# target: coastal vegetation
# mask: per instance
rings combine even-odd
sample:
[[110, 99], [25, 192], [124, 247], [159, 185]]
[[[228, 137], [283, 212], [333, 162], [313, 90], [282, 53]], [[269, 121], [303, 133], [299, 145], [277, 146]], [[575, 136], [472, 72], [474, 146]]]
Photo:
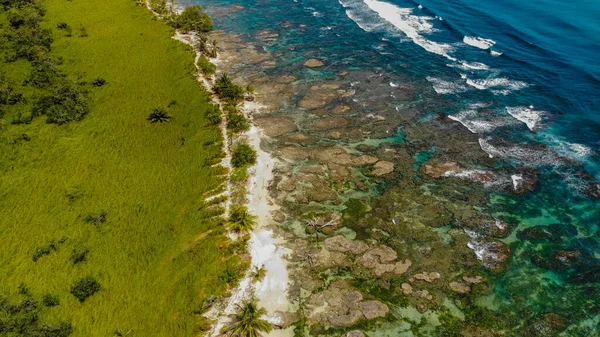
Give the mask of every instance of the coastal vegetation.
[[259, 336], [263, 333], [269, 333], [272, 329], [271, 324], [261, 318], [267, 311], [263, 308], [259, 308], [255, 299], [251, 299], [243, 302], [238, 308], [238, 312], [235, 316], [235, 322], [223, 329], [224, 333], [231, 337], [254, 337]]
[[[56, 1], [0, 0], [1, 57], [0, 82], [0, 260], [0, 334], [31, 336], [101, 336], [124, 335], [129, 331], [144, 336], [192, 336], [208, 328], [198, 309], [210, 298], [225, 296], [248, 268], [243, 253], [247, 239], [232, 244], [226, 236], [222, 209], [217, 201], [205, 203], [205, 198], [223, 191], [226, 170], [217, 164], [223, 159], [221, 133], [217, 126], [222, 118], [221, 108], [211, 102], [211, 95], [200, 87], [195, 78], [192, 48], [173, 40], [174, 29], [207, 33], [212, 27], [211, 19], [197, 6], [173, 15], [165, 1], [151, 1], [151, 7], [168, 22], [155, 21], [151, 12], [129, 0]], [[249, 213], [234, 218], [245, 229], [253, 218]], [[206, 42], [207, 58], [216, 53], [217, 43]], [[235, 95], [234, 109], [244, 96]], [[201, 72], [214, 72], [214, 65]]]

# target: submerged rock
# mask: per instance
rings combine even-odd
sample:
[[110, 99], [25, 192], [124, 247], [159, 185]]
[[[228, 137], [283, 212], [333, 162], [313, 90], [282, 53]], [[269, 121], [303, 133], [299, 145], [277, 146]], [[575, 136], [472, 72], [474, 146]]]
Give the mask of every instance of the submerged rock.
[[253, 121], [257, 126], [263, 130], [264, 134], [270, 137], [277, 137], [291, 132], [297, 129], [296, 127], [294, 119], [287, 117], [258, 117], [253, 119]]
[[478, 276], [463, 276], [463, 280], [468, 283], [473, 284], [479, 284], [483, 282], [484, 280], [485, 279], [481, 276], [477, 275]]
[[419, 280], [424, 281], [428, 283], [432, 283], [435, 282], [440, 279], [440, 274], [436, 272], [424, 272], [416, 274], [410, 279], [413, 280]]
[[433, 178], [438, 178], [445, 177], [448, 172], [459, 172], [463, 169], [455, 162], [445, 162], [443, 163], [428, 163], [424, 165], [424, 170], [426, 174]]
[[460, 282], [450, 282], [449, 284], [449, 288], [453, 291], [458, 293], [463, 294], [470, 292], [471, 290], [470, 286], [464, 284]]
[[361, 241], [357, 241], [348, 239], [343, 235], [339, 235], [326, 239], [324, 242], [324, 246], [327, 250], [340, 252], [345, 253], [360, 254], [366, 251], [369, 246], [365, 243]]
[[317, 59], [307, 59], [309, 60], [305, 61], [304, 66], [313, 68], [316, 67], [320, 67], [324, 66], [324, 63], [321, 61]]
[[357, 261], [365, 267], [372, 270], [376, 276], [380, 276], [386, 273], [392, 273], [398, 275], [405, 274], [412, 265], [412, 261], [407, 259], [401, 262], [394, 262], [397, 258], [397, 253], [392, 248], [382, 245], [370, 249], [362, 256]]
[[311, 311], [308, 317], [310, 321], [322, 323], [328, 323], [334, 326], [353, 326], [361, 320], [368, 319], [368, 320], [386, 316], [389, 312], [389, 308], [382, 302], [375, 300], [369, 300], [363, 301], [363, 297], [361, 293], [351, 288], [347, 282], [343, 281], [336, 281], [329, 286], [329, 288], [313, 295], [307, 300], [307, 309]]
[[371, 174], [375, 176], [381, 176], [386, 175], [394, 171], [394, 164], [390, 162], [386, 161], [378, 161], [373, 167]]

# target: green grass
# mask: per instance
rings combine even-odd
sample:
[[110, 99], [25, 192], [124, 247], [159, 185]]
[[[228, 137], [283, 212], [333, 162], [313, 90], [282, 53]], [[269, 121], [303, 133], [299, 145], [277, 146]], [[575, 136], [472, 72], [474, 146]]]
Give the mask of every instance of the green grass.
[[[79, 79], [91, 82], [99, 76], [108, 82], [102, 87], [89, 89], [90, 112], [83, 120], [59, 126], [45, 123], [45, 117], [37, 117], [31, 124], [10, 125], [17, 110], [28, 110], [31, 104], [19, 104], [6, 114], [0, 125], [0, 294], [16, 294], [19, 284], [24, 283], [39, 300], [46, 294], [58, 295], [60, 305], [43, 308], [43, 319], [53, 323], [66, 321], [73, 324], [73, 336], [113, 336], [118, 327], [127, 332], [132, 327], [134, 336], [195, 336], [202, 321], [194, 312], [207, 296], [223, 294], [226, 288], [224, 273], [226, 268], [240, 263], [221, 248], [226, 241], [220, 218], [202, 206], [205, 195], [224, 182], [223, 169], [211, 166], [222, 156], [220, 131], [204, 115], [210, 97], [192, 77], [193, 55], [188, 47], [172, 39], [173, 30], [132, 0], [46, 0], [45, 26], [53, 29], [54, 36], [51, 57], [65, 60], [58, 67], [75, 81]], [[100, 283], [101, 289], [81, 303], [69, 292], [76, 281], [91, 275]], [[6, 74], [20, 83], [29, 73], [29, 63], [22, 61], [0, 65]], [[151, 123], [146, 119], [155, 107], [167, 107], [172, 100], [178, 103], [166, 109], [173, 119], [166, 123]], [[33, 262], [35, 249], [47, 247], [53, 241], [56, 247]], [[55, 28], [60, 21], [74, 28], [71, 38]], [[74, 251], [86, 251], [85, 261], [73, 264]], [[97, 216], [106, 212], [106, 221], [85, 221], [88, 216]], [[30, 141], [10, 142], [23, 134], [29, 135]], [[80, 26], [85, 26], [88, 37], [79, 37]], [[0, 13], [0, 22], [5, 23], [6, 17]]]

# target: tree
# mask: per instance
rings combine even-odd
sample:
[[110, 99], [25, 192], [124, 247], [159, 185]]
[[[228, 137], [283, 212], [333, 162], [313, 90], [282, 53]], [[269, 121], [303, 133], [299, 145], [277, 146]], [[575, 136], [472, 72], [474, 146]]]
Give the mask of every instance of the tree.
[[148, 118], [148, 120], [152, 123], [160, 123], [169, 122], [172, 118], [172, 116], [168, 115], [165, 109], [161, 108], [155, 108], [152, 112]]
[[233, 105], [237, 104], [240, 101], [244, 98], [244, 89], [234, 83], [232, 79], [227, 73], [223, 73], [215, 82], [214, 89], [215, 93], [219, 96], [219, 98]]
[[236, 321], [232, 324], [224, 329], [224, 332], [229, 334], [230, 337], [253, 337], [262, 336], [262, 333], [269, 333], [272, 329], [271, 324], [265, 320], [261, 319], [262, 316], [266, 314], [266, 309], [258, 307], [256, 300], [253, 299], [246, 301], [239, 307], [239, 311], [235, 316]]
[[231, 161], [233, 166], [236, 168], [242, 167], [246, 165], [250, 165], [256, 163], [257, 156], [256, 152], [252, 147], [244, 143], [242, 143], [237, 146], [233, 152]]
[[171, 25], [175, 28], [180, 30], [181, 32], [186, 33], [190, 31], [194, 31], [200, 33], [205, 33], [211, 31], [213, 28], [213, 24], [211, 18], [204, 11], [201, 6], [188, 6], [182, 13], [171, 18]]
[[263, 264], [261, 267], [255, 266], [254, 267], [250, 273], [250, 276], [252, 280], [254, 283], [262, 281], [265, 278], [267, 271]]
[[69, 80], [62, 78], [53, 85], [51, 91], [37, 99], [34, 103], [32, 116], [44, 115], [48, 116], [47, 123], [59, 124], [59, 125], [74, 121], [82, 120], [89, 111], [88, 104], [84, 92]]
[[238, 232], [242, 232], [251, 231], [256, 221], [256, 216], [252, 215], [245, 206], [239, 206], [233, 208], [228, 220], [229, 224], [231, 230]]

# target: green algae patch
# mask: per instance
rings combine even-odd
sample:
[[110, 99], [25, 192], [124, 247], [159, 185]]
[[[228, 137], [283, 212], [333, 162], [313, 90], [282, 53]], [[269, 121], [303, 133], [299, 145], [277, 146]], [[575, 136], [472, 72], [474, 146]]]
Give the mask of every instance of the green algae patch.
[[[23, 83], [30, 77], [33, 67], [26, 59], [8, 60], [3, 41], [1, 72], [26, 99], [2, 107], [0, 134], [0, 297], [5, 296], [14, 304], [24, 301], [16, 291], [22, 283], [29, 289], [33, 301], [39, 301], [43, 294], [52, 294], [60, 299], [60, 305], [45, 306], [35, 305], [41, 323], [47, 323], [72, 336], [111, 336], [123, 331], [142, 336], [196, 336], [205, 326], [197, 310], [209, 295], [219, 296], [236, 283], [244, 264], [227, 249], [220, 209], [203, 199], [219, 192], [225, 180], [224, 169], [214, 165], [222, 159], [221, 132], [208, 117], [210, 95], [194, 79], [194, 55], [190, 47], [172, 39], [174, 30], [158, 20], [144, 7], [131, 0], [102, 0], [70, 1], [46, 0], [43, 4], [46, 11], [39, 27], [52, 31], [53, 41], [47, 54], [64, 80], [85, 94], [86, 114], [65, 123], [47, 124], [43, 116], [21, 121], [18, 116], [28, 116], [32, 110], [37, 88]], [[69, 293], [77, 282], [91, 274], [96, 283], [84, 287], [85, 302]], [[147, 119], [155, 108], [168, 106], [169, 123], [150, 123]], [[0, 9], [2, 29], [8, 26], [7, 13]]]

